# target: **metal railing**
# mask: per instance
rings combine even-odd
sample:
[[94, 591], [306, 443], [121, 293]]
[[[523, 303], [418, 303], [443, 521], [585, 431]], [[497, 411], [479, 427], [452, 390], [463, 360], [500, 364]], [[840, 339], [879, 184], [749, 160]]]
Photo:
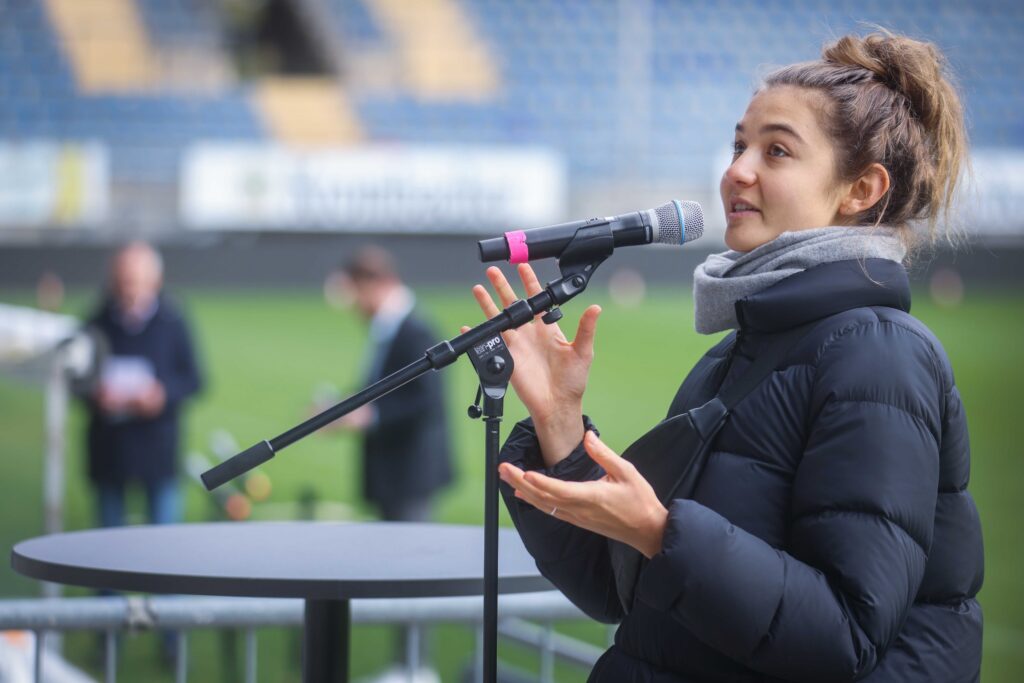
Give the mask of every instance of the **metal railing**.
[[[301, 599], [282, 599], [140, 595], [122, 596], [1, 600], [0, 605], [0, 630], [27, 630], [35, 633], [34, 681], [42, 683], [47, 634], [57, 634], [69, 631], [90, 630], [105, 632], [104, 673], [106, 683], [117, 683], [118, 633], [124, 631], [160, 630], [177, 633], [177, 652], [174, 667], [176, 683], [186, 683], [188, 668], [188, 632], [194, 629], [240, 629], [244, 631], [244, 682], [253, 683], [257, 680], [257, 628], [270, 626], [303, 627], [304, 605]], [[504, 595], [499, 597], [499, 635], [511, 642], [539, 650], [540, 670], [532, 680], [552, 683], [557, 659], [589, 670], [603, 651], [598, 646], [554, 632], [553, 621], [589, 619], [558, 591]], [[419, 630], [427, 623], [462, 623], [476, 626], [475, 680], [482, 681], [482, 597], [481, 596], [404, 599], [352, 599], [352, 624], [408, 624], [412, 633], [407, 660], [411, 669], [417, 666]]]

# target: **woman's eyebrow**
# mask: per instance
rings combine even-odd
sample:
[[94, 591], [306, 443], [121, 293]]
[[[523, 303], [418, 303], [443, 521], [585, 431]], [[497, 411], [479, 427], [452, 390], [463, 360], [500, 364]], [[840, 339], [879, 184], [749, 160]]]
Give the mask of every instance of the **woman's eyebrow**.
[[788, 124], [780, 123], [769, 123], [762, 127], [760, 131], [762, 135], [769, 132], [782, 132], [790, 135], [798, 141], [802, 143], [804, 142], [803, 138], [790, 126]]
[[[771, 132], [782, 132], [790, 135], [801, 143], [805, 143], [802, 137], [790, 126], [784, 123], [770, 123], [761, 127], [760, 134], [763, 134]], [[737, 123], [735, 129], [737, 133], [743, 133], [744, 129], [741, 123]]]

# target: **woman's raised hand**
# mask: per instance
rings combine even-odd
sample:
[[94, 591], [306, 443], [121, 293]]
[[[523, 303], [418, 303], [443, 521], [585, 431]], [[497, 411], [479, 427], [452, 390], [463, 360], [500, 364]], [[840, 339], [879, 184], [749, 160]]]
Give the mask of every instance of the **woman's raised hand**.
[[[557, 324], [546, 324], [538, 318], [520, 328], [503, 333], [503, 337], [513, 357], [515, 366], [511, 381], [514, 389], [533, 419], [545, 461], [549, 467], [567, 456], [583, 439], [582, 401], [593, 356], [593, 344], [600, 307], [593, 304], [582, 313], [574, 341], [568, 341]], [[486, 273], [504, 308], [513, 303], [518, 297], [500, 269], [491, 266]], [[484, 286], [475, 285], [472, 293], [488, 320], [501, 311]], [[543, 288], [529, 264], [519, 264], [518, 271], [528, 298], [540, 292]]]
[[632, 546], [649, 558], [660, 552], [668, 514], [651, 486], [633, 465], [614, 452], [592, 432], [587, 432], [584, 442], [588, 455], [606, 471], [605, 476], [597, 480], [581, 482], [562, 481], [535, 471], [525, 472], [509, 463], [499, 465], [499, 477], [514, 488], [516, 497], [559, 519]]

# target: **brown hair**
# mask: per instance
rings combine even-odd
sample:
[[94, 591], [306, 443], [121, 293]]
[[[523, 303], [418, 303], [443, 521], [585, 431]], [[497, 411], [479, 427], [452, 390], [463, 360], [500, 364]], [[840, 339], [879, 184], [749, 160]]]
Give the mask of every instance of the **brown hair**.
[[341, 264], [340, 270], [352, 280], [362, 282], [369, 281], [396, 280], [398, 276], [394, 261], [390, 253], [381, 247], [375, 245], [363, 246]]
[[[880, 163], [890, 175], [890, 188], [879, 202], [856, 218], [859, 224], [890, 225], [898, 229], [902, 240], [910, 249], [923, 241], [933, 244], [941, 234], [954, 244], [956, 232], [949, 218], [963, 170], [967, 168], [967, 139], [962, 106], [943, 56], [933, 44], [882, 31], [864, 36], [847, 35], [824, 47], [819, 61], [796, 64], [774, 71], [765, 78], [764, 87], [790, 85], [819, 91], [827, 102], [822, 113], [823, 128], [835, 141], [837, 178], [853, 182], [873, 163]], [[919, 221], [927, 224], [927, 235], [914, 235], [912, 224]]]

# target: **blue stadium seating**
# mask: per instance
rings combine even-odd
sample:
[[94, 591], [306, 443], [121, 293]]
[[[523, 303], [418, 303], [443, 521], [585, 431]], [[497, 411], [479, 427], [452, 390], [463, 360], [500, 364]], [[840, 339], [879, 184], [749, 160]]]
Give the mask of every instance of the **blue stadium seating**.
[[[483, 102], [427, 102], [409, 93], [385, 93], [372, 89], [350, 91], [370, 140], [470, 144], [533, 144], [551, 146], [565, 153], [574, 183], [616, 178], [626, 152], [634, 176], [706, 183], [710, 159], [730, 145], [733, 126], [749, 98], [758, 74], [774, 65], [815, 58], [820, 44], [830, 37], [878, 24], [935, 41], [945, 51], [961, 80], [974, 144], [1024, 147], [1024, 4], [1007, 0], [839, 0], [717, 0], [625, 2], [618, 0], [457, 0], [490, 51], [502, 78], [497, 96]], [[76, 91], [73, 75], [39, 0], [0, 0], [0, 138], [99, 138], [111, 146], [114, 178], [175, 183], [181, 148], [200, 139], [260, 140], [268, 137], [242, 85], [203, 95], [168, 91], [128, 96], [86, 95]], [[211, 3], [194, 0], [136, 0], [150, 35], [159, 44], [218, 44], [222, 37]], [[328, 0], [340, 46], [354, 56], [366, 49], [387, 49], [392, 38], [376, 21], [366, 0]], [[622, 30], [624, 7], [649, 14], [647, 45]], [[645, 86], [621, 71], [622, 55], [638, 53]], [[649, 92], [646, 107], [636, 100]]]
[[223, 41], [219, 22], [215, 12], [215, 5], [204, 0], [136, 0], [149, 35], [158, 43], [165, 42], [180, 44], [200, 44], [215, 45]]
[[[0, 0], [0, 138], [16, 140], [34, 138], [71, 139], [102, 139], [110, 148], [113, 180], [175, 184], [181, 153], [186, 144], [202, 139], [261, 139], [265, 134], [240, 87], [212, 94], [188, 95], [172, 92], [159, 92], [134, 95], [87, 95], [77, 92], [73, 73], [47, 17], [43, 3], [36, 0]], [[141, 6], [150, 34], [168, 37], [187, 35], [193, 41], [214, 40], [208, 22], [203, 30], [202, 2], [183, 0], [147, 0]]]
[[327, 6], [334, 22], [336, 33], [345, 45], [357, 48], [363, 48], [381, 44], [384, 40], [383, 33], [374, 21], [366, 5], [360, 0], [330, 0]]

